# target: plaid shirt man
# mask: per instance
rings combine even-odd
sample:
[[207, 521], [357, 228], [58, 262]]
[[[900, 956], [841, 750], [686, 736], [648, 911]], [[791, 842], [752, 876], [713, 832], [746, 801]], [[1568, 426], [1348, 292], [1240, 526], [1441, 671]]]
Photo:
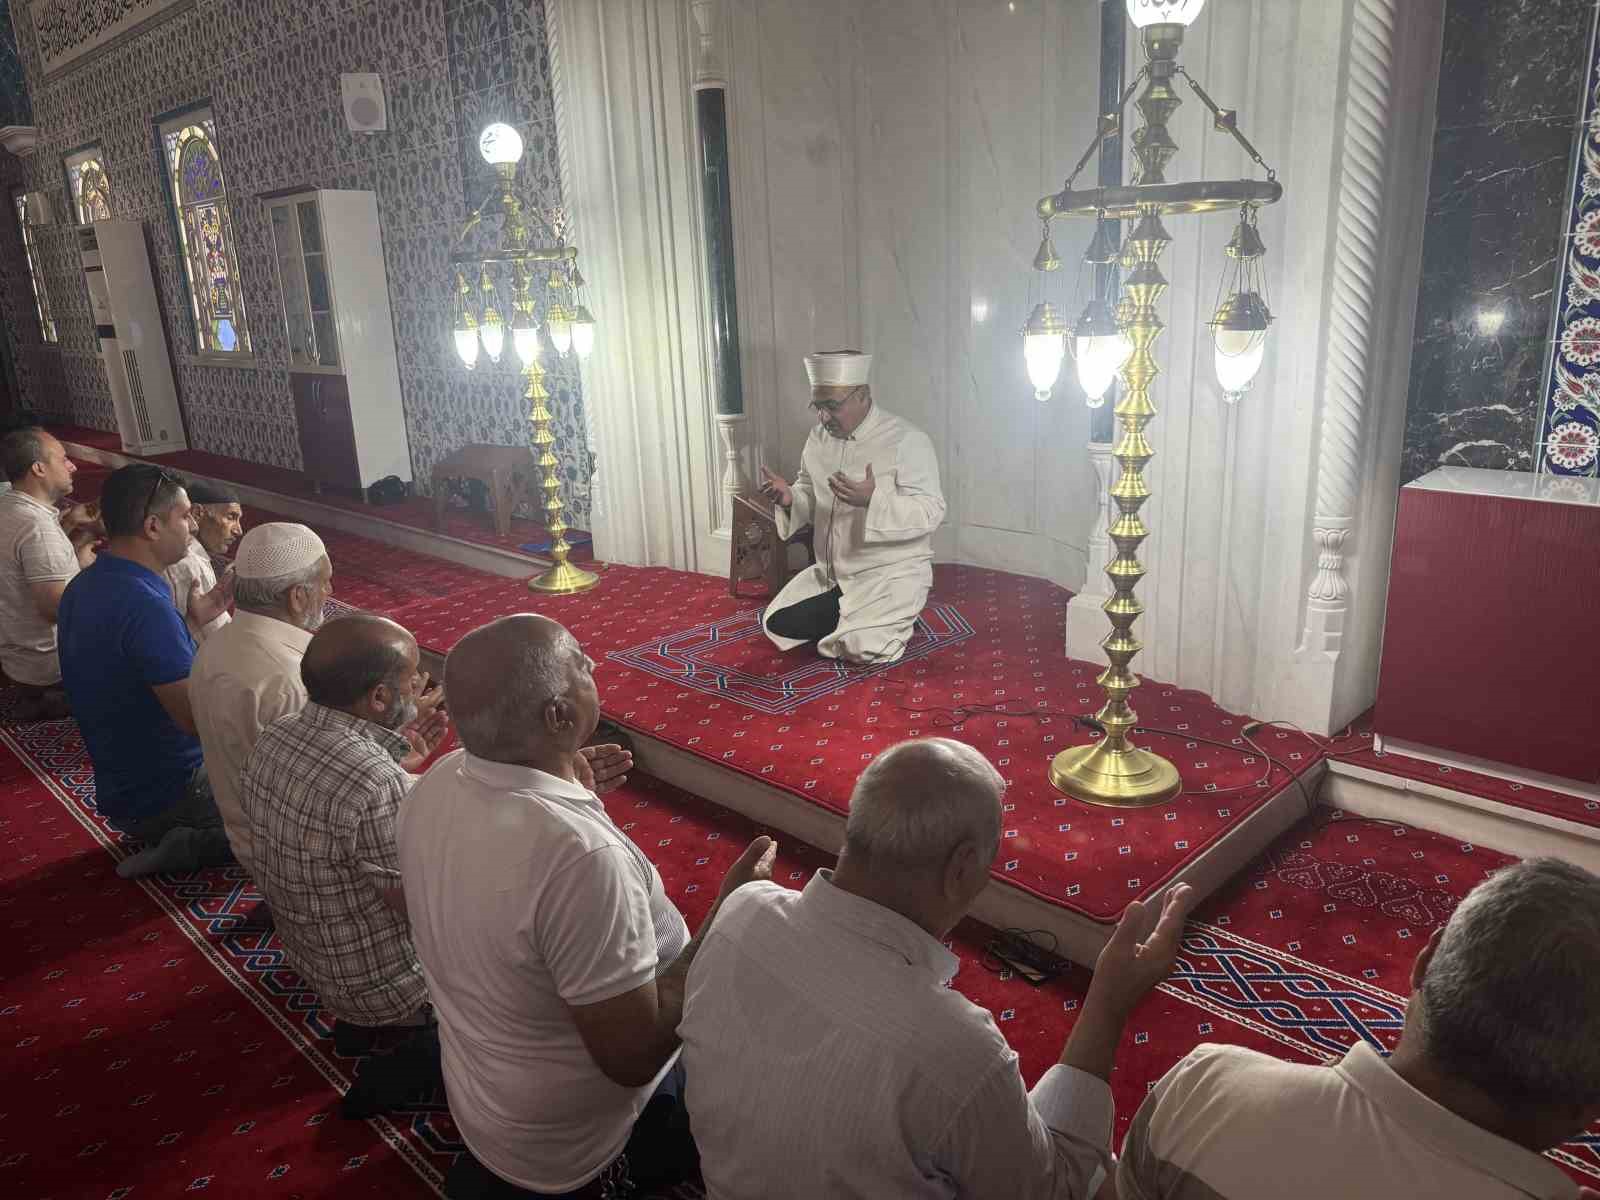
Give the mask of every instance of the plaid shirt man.
[[401, 887], [396, 835], [398, 811], [414, 780], [397, 762], [410, 749], [404, 737], [364, 719], [310, 702], [303, 711], [274, 721], [262, 734], [246, 760], [241, 777], [241, 804], [252, 826], [255, 878], [268, 902], [291, 963], [315, 989], [324, 1007], [346, 1022], [370, 1026], [407, 1022], [427, 1000], [427, 990], [406, 919], [387, 905], [378, 891]]

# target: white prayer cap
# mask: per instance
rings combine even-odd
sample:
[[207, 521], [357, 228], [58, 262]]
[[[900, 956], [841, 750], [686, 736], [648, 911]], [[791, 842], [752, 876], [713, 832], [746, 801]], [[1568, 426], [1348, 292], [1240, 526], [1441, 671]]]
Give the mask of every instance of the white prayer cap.
[[859, 386], [867, 384], [872, 356], [855, 350], [821, 351], [806, 355], [804, 361], [811, 386]]
[[242, 579], [270, 579], [309, 569], [327, 555], [324, 543], [314, 531], [303, 524], [282, 522], [261, 524], [249, 530], [240, 540], [234, 561], [235, 576]]

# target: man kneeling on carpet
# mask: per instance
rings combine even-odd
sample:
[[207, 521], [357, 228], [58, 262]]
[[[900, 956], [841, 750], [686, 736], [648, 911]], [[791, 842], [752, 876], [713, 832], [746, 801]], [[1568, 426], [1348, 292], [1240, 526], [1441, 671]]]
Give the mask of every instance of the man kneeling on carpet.
[[[501, 619], [466, 635], [447, 657], [445, 686], [464, 749], [443, 757], [421, 780], [401, 815], [400, 864], [416, 942], [438, 1016], [450, 1113], [469, 1151], [460, 1155], [445, 1184], [450, 1200], [539, 1196], [602, 1197], [623, 1194], [624, 1180], [653, 1187], [693, 1171], [694, 1154], [678, 1102], [677, 1035], [685, 976], [717, 906], [693, 940], [650, 861], [606, 813], [595, 792], [621, 780], [630, 758], [617, 747], [583, 748], [598, 722], [599, 704], [590, 661], [569, 632], [553, 621], [526, 613]], [[777, 846], [765, 836], [754, 841], [724, 878], [717, 905], [740, 884], [769, 876]]]
[[945, 515], [937, 460], [929, 437], [910, 423], [875, 406], [867, 381], [872, 356], [853, 351], [830, 351], [805, 356], [816, 423], [806, 441], [794, 484], [763, 468], [762, 490], [776, 502], [775, 523], [784, 540], [810, 522], [816, 563], [792, 579], [767, 608], [762, 621], [769, 639], [784, 651], [815, 640], [819, 654], [859, 663], [889, 663], [901, 657], [932, 583], [932, 536]]
[[987, 1012], [948, 986], [959, 962], [943, 942], [984, 888], [1000, 841], [1003, 779], [982, 754], [961, 742], [933, 739], [899, 744], [876, 759], [856, 782], [837, 868], [818, 872], [800, 892], [767, 882], [743, 889], [729, 900], [689, 973], [682, 1034], [687, 1104], [709, 1196], [717, 1200], [836, 1196], [1082, 1198], [1093, 1197], [1111, 1172], [1112, 1096], [1108, 1081], [1125, 1020], [1135, 1004], [1167, 975], [1174, 961], [1192, 892], [1185, 884], [1169, 890], [1160, 908], [1132, 903], [1099, 956], [1087, 995], [1057, 1065], [1026, 1091], [1015, 1055]]
[[1201, 1045], [1157, 1083], [1139, 1110], [1125, 1139], [1116, 1187], [1122, 1200], [1274, 1200], [1388, 1196], [1444, 1200], [1562, 1200], [1580, 1195], [1576, 1184], [1541, 1152], [1576, 1137], [1600, 1117], [1600, 877], [1547, 857], [1506, 867], [1473, 890], [1428, 941], [1412, 966], [1412, 992], [1399, 1045], [1389, 1059], [1361, 1040], [1334, 1066], [1295, 1064], [1240, 1047]]
[[[409, 754], [424, 757], [443, 739], [448, 721], [441, 711], [408, 737], [400, 731], [415, 719], [423, 684], [416, 641], [404, 628], [381, 616], [353, 615], [328, 622], [310, 639], [299, 666], [308, 702], [299, 712], [280, 718], [260, 734], [243, 765], [240, 795], [251, 832], [250, 851], [256, 881], [272, 912], [289, 960], [335, 1017], [334, 1048], [344, 1055], [365, 1054], [385, 1027], [428, 1029], [428, 992], [409, 930], [406, 897], [401, 885], [396, 834], [397, 817], [416, 780], [401, 763]], [[437, 1043], [425, 1035], [382, 1066], [386, 1076], [381, 1088], [365, 1071], [343, 1106], [346, 1116], [364, 1116], [404, 1101], [438, 1080]]]
[[[189, 676], [196, 644], [175, 607], [163, 571], [184, 555], [193, 530], [188, 497], [180, 478], [152, 464], [133, 464], [111, 473], [103, 487], [101, 506], [109, 541], [96, 560], [68, 583], [59, 605], [59, 649], [63, 683], [94, 767], [97, 810], [112, 826], [145, 842], [147, 849], [122, 861], [116, 871], [123, 877], [189, 870], [233, 861], [204, 767], [189, 692]], [[232, 579], [225, 579], [215, 590], [193, 597], [190, 612], [203, 622], [227, 609]]]
[[175, 605], [184, 616], [192, 635], [198, 644], [227, 624], [231, 616], [225, 611], [205, 623], [197, 622], [189, 613], [190, 600], [194, 595], [210, 592], [218, 583], [214, 558], [218, 562], [241, 533], [242, 509], [236, 494], [226, 487], [197, 480], [189, 483], [186, 488], [193, 507], [192, 516], [197, 529], [184, 557], [165, 571], [170, 584]]
[[60, 719], [69, 715], [58, 656], [57, 622], [60, 600], [69, 581], [95, 558], [91, 540], [70, 535], [56, 506], [71, 493], [75, 469], [60, 441], [37, 427], [23, 427], [0, 436], [0, 470], [9, 480], [7, 492], [0, 494], [0, 639], [0, 666], [20, 694], [11, 714], [14, 720]]
[[232, 849], [240, 863], [255, 878], [250, 829], [240, 795], [242, 768], [262, 732], [276, 720], [304, 709], [307, 699], [300, 663], [314, 632], [321, 627], [327, 599], [333, 594], [331, 562], [321, 538], [305, 524], [274, 522], [256, 526], [241, 539], [234, 564], [236, 614], [234, 620], [205, 641], [196, 652], [191, 675], [191, 694], [208, 772]]

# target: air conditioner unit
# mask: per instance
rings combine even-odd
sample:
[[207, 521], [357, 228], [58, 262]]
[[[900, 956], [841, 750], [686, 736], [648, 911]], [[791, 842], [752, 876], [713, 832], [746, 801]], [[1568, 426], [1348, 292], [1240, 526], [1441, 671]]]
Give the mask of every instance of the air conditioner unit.
[[131, 454], [148, 455], [188, 449], [177, 393], [142, 225], [138, 222], [112, 220], [79, 227], [81, 259], [123, 449]]

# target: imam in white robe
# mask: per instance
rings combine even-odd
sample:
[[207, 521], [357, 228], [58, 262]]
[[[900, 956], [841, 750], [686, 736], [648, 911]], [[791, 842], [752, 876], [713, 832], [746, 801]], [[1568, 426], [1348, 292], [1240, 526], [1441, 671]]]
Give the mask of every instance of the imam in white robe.
[[[805, 444], [789, 510], [775, 509], [778, 533], [786, 539], [810, 522], [816, 563], [793, 578], [765, 610], [762, 625], [772, 643], [785, 651], [805, 643], [772, 633], [765, 624], [773, 613], [840, 586], [840, 624], [817, 643], [820, 655], [867, 663], [892, 662], [902, 655], [932, 583], [932, 537], [946, 512], [934, 447], [925, 432], [874, 404], [859, 427], [849, 437], [837, 438], [815, 425]], [[836, 499], [826, 481], [837, 471], [859, 481], [871, 464], [876, 485], [867, 508], [854, 507]]]

